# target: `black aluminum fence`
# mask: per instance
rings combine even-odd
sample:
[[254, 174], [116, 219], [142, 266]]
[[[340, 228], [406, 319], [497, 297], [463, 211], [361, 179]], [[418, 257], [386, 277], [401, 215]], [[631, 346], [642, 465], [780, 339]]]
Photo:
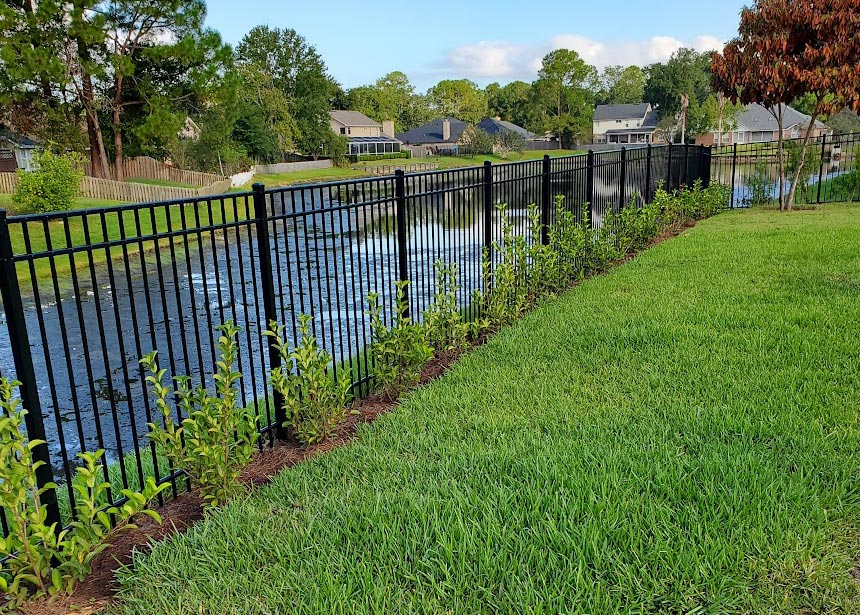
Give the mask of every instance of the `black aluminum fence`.
[[[800, 178], [796, 193], [796, 204], [811, 204], [854, 201], [860, 200], [860, 134], [822, 136], [810, 139], [805, 156], [801, 159], [802, 139], [787, 139], [783, 143], [786, 179], [782, 189], [787, 196], [795, 170], [801, 168]], [[778, 198], [780, 185], [778, 142], [736, 144], [712, 148], [712, 180], [732, 187], [732, 207], [747, 207], [775, 202]]]
[[560, 194], [581, 221], [587, 212], [592, 225], [599, 226], [609, 210], [650, 200], [659, 184], [673, 188], [699, 180], [708, 183], [712, 164], [710, 149], [694, 146], [662, 146], [460, 169], [388, 176], [267, 190], [256, 184], [253, 191], [177, 202], [151, 203], [7, 218], [0, 210], [0, 286], [5, 316], [0, 322], [0, 372], [21, 381], [29, 437], [47, 442], [35, 450], [35, 458], [46, 462], [39, 474], [40, 483], [58, 480], [57, 501], [47, 502], [50, 519], [69, 523], [76, 508], [71, 484], [77, 452], [106, 449], [104, 473], [115, 489], [138, 487], [149, 475], [172, 485], [164, 497], [176, 496], [188, 484], [147, 439], [147, 423], [157, 419], [138, 359], [155, 348], [168, 376], [189, 375], [198, 383], [211, 373], [216, 359], [216, 326], [231, 319], [241, 328], [239, 362], [241, 399], [262, 414], [260, 449], [284, 436], [280, 412], [267, 385], [267, 373], [280, 360], [262, 333], [271, 319], [286, 325], [288, 338], [297, 343], [298, 314], [313, 315], [313, 333], [334, 358], [336, 370], [351, 369], [356, 394], [366, 395], [370, 389], [365, 349], [371, 335], [364, 298], [372, 291], [379, 293], [390, 313], [396, 280], [409, 280], [409, 311], [419, 319], [434, 295], [434, 260], [443, 259], [459, 266], [459, 303], [469, 312], [474, 291], [482, 288], [481, 252], [502, 236], [499, 203], [504, 203], [517, 232], [528, 237], [528, 206], [539, 204], [544, 222], [553, 223], [553, 199]]

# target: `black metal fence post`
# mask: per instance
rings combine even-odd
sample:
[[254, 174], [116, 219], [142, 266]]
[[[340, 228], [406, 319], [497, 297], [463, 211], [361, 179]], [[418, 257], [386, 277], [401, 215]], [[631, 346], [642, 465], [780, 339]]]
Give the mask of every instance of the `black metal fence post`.
[[735, 178], [736, 174], [737, 154], [737, 143], [734, 143], [733, 146], [732, 166], [731, 177], [731, 202], [730, 207], [732, 210], [735, 206]]
[[826, 135], [822, 135], [822, 142], [820, 158], [819, 165], [819, 174], [817, 188], [817, 197], [816, 201], [819, 205], [821, 202], [822, 191], [823, 173], [825, 153]]
[[647, 146], [646, 165], [645, 196], [644, 194], [643, 203], [646, 204], [651, 201], [651, 185], [652, 163], [652, 146], [649, 142]]
[[[20, 393], [22, 405], [28, 411], [24, 418], [29, 441], [40, 440], [40, 444], [32, 448], [32, 461], [42, 463], [35, 471], [37, 484], [40, 489], [54, 481], [53, 472], [47, 440], [35, 371], [33, 363], [25, 316], [14, 258], [6, 211], [0, 208], [0, 297], [6, 317], [11, 349], [15, 367], [17, 380], [21, 382]], [[46, 512], [46, 521], [48, 525], [54, 524], [55, 532], [59, 533], [63, 526], [55, 489], [47, 489], [39, 499]]]
[[[397, 234], [398, 266], [398, 280], [402, 282], [409, 282], [408, 261], [408, 244], [406, 216], [405, 174], [402, 169], [398, 169], [395, 173], [396, 228]], [[407, 319], [410, 315], [410, 297], [409, 286], [407, 285], [404, 290], [405, 294], [405, 300], [403, 313], [400, 316]]]
[[549, 239], [550, 210], [551, 192], [551, 160], [549, 155], [544, 155], [542, 167], [542, 192], [541, 215], [541, 233], [540, 240], [542, 245], [549, 245]]
[[491, 161], [484, 161], [483, 178], [483, 202], [484, 228], [483, 247], [486, 252], [489, 262], [492, 263], [492, 247], [493, 239], [492, 234], [493, 198], [493, 174]]
[[673, 145], [671, 142], [668, 144], [667, 165], [666, 191], [670, 193], [673, 189], [672, 180], [672, 157]]
[[700, 178], [702, 182], [702, 187], [707, 188], [710, 186], [712, 169], [712, 147], [702, 145], [700, 148]]
[[[252, 185], [257, 246], [259, 260], [264, 312], [267, 327], [278, 320], [274, 282], [274, 271], [271, 252], [271, 244], [266, 203], [265, 186], [261, 183], [256, 183]], [[288, 436], [286, 429], [287, 420], [283, 397], [277, 392], [273, 392], [273, 399], [275, 422], [275, 435], [280, 440], [286, 440]], [[281, 357], [273, 338], [268, 338], [268, 348], [270, 369], [275, 369], [281, 366]]]
[[626, 148], [621, 146], [620, 155], [619, 199], [618, 211], [619, 211], [625, 207], [626, 193], [626, 174], [627, 168]]
[[593, 150], [589, 149], [587, 156], [586, 181], [586, 193], [589, 210], [589, 224], [593, 229], [594, 223], [594, 213], [595, 209], [594, 196], [594, 171], [595, 163]]
[[689, 182], [689, 144], [684, 142], [684, 161], [682, 171], [683, 180], [679, 179], [680, 184], [686, 186]]

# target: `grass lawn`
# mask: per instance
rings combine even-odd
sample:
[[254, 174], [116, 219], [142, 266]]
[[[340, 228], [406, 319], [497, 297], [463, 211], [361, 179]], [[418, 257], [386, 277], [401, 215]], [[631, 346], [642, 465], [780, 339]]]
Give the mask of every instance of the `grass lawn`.
[[846, 613], [860, 610], [856, 562], [860, 547], [860, 340], [854, 333], [860, 316], [860, 204], [783, 214], [765, 209], [724, 213], [547, 303], [464, 358], [445, 377], [411, 395], [396, 411], [361, 429], [354, 443], [282, 473], [268, 486], [208, 517], [186, 534], [161, 543], [121, 575], [123, 600], [114, 609], [123, 614], [272, 613]]
[[195, 189], [199, 186], [169, 181], [170, 180], [152, 179], [128, 178], [124, 181], [131, 183], [135, 183], [159, 186], [189, 188]]
[[[137, 237], [135, 211], [127, 211], [107, 213], [103, 222], [99, 213], [70, 217], [68, 224], [70, 242], [66, 237], [65, 225], [59, 220], [48, 222], [48, 233], [41, 224], [31, 223], [28, 227], [30, 231], [30, 253], [36, 253], [46, 250], [50, 235], [52, 249], [102, 243], [105, 238], [112, 240]], [[211, 217], [208, 204], [204, 202], [179, 206], [161, 207], [155, 208], [154, 225], [151, 214], [147, 211], [139, 211], [141, 237], [151, 234], [154, 228], [161, 232], [167, 232], [169, 219], [172, 230], [183, 228], [196, 229], [198, 217], [201, 226], [235, 221], [236, 218], [247, 219], [251, 205], [244, 196], [236, 199], [236, 213], [233, 209], [233, 198], [225, 199], [224, 206], [226, 215], [222, 215], [220, 201], [213, 201]], [[109, 257], [113, 259], [121, 259], [125, 257], [121, 247], [112, 247], [109, 254], [103, 249], [92, 251], [92, 260], [96, 266], [106, 263]], [[21, 225], [14, 224], [9, 228], [15, 254], [28, 253]], [[49, 258], [39, 258], [34, 262], [36, 277], [40, 281], [53, 278]], [[32, 291], [29, 268], [26, 263], [18, 263], [18, 278], [24, 292]], [[62, 280], [71, 269], [71, 263], [68, 257], [60, 256], [55, 259], [56, 272]], [[115, 204], [110, 202], [91, 199], [78, 199], [75, 209], [86, 209]], [[75, 263], [77, 270], [89, 265], [85, 254], [77, 254]], [[128, 255], [136, 255], [141, 248], [136, 244], [127, 244]], [[144, 242], [144, 250], [155, 249], [155, 242]], [[184, 241], [180, 238], [174, 241], [181, 247]], [[187, 241], [193, 241], [197, 238], [192, 233]], [[168, 245], [167, 240], [162, 240], [159, 245]], [[124, 229], [119, 226], [121, 218]], [[83, 226], [86, 217], [87, 229]]]
[[[80, 197], [75, 200], [73, 207], [75, 209], [85, 209], [99, 207], [103, 207], [117, 204], [116, 201]], [[0, 194], [0, 209], [6, 209], [11, 216], [15, 213], [17, 205], [12, 200], [12, 194]]]
[[439, 169], [445, 169], [476, 166], [483, 165], [484, 161], [488, 160], [495, 164], [524, 160], [541, 159], [547, 153], [554, 157], [565, 156], [584, 153], [576, 150], [553, 150], [551, 151], [528, 151], [521, 154], [513, 154], [510, 158], [504, 159], [491, 155], [467, 157], [463, 156], [440, 156], [424, 158], [402, 159], [385, 159], [370, 161], [364, 161], [342, 168], [317, 169], [275, 174], [259, 174], [254, 176], [252, 182], [262, 182], [268, 187], [274, 187], [316, 182], [338, 181], [359, 178], [367, 176], [367, 169], [383, 166], [405, 166], [424, 163], [437, 163]]

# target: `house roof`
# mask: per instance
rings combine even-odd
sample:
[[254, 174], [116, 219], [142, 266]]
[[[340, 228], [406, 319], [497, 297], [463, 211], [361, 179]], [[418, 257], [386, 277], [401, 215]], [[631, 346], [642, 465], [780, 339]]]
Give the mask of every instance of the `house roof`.
[[5, 140], [21, 148], [28, 149], [36, 148], [38, 144], [32, 139], [26, 136], [13, 131], [3, 124], [0, 124], [0, 140]]
[[362, 113], [357, 111], [341, 110], [330, 111], [330, 115], [333, 120], [345, 126], [368, 126], [381, 127], [380, 123], [376, 122]]
[[383, 135], [378, 137], [349, 137], [349, 143], [388, 143], [386, 142], [395, 143], [399, 143], [400, 141], [394, 138]]
[[638, 134], [651, 133], [656, 131], [657, 127], [653, 125], [649, 126], [643, 125], [637, 128], [626, 128], [614, 129], [606, 130], [604, 134]]
[[[458, 119], [457, 118], [439, 118], [421, 126], [406, 132], [402, 133], [396, 135], [397, 139], [406, 144], [419, 145], [426, 144], [453, 143], [458, 141], [467, 127], [467, 123]], [[442, 133], [442, 126], [445, 119], [450, 122], [450, 139], [444, 141]]]
[[477, 125], [477, 128], [484, 131], [493, 136], [510, 132], [518, 134], [527, 140], [535, 138], [535, 135], [527, 130], [511, 122], [492, 118], [486, 118]]
[[650, 103], [637, 103], [633, 104], [598, 105], [595, 109], [593, 119], [595, 121], [637, 119], [644, 118], [651, 109]]
[[[737, 116], [738, 125], [744, 127], [753, 132], [777, 132], [779, 128], [777, 120], [765, 107], [756, 103], [745, 105], [743, 110]], [[789, 106], [784, 106], [783, 119], [783, 129], [788, 129], [799, 124], [806, 126], [810, 120], [809, 116]], [[826, 128], [826, 126], [816, 119], [816, 126], [820, 128]]]

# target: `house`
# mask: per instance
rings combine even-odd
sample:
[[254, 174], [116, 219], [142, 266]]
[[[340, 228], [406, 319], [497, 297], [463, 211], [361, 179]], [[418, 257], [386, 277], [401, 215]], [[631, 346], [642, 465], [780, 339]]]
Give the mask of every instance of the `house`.
[[394, 124], [393, 120], [387, 120], [380, 124], [360, 112], [345, 110], [330, 111], [330, 124], [333, 132], [348, 137], [349, 143], [348, 154], [352, 156], [371, 155], [383, 156], [388, 154], [401, 152], [401, 143], [394, 135]]
[[[398, 139], [406, 146], [417, 146], [425, 148], [430, 153], [444, 151], [457, 150], [469, 126], [467, 122], [450, 117], [439, 118], [412, 130], [397, 135]], [[518, 125], [496, 118], [485, 118], [474, 127], [494, 137], [498, 138], [508, 133], [514, 133], [520, 135], [526, 142], [547, 140], [545, 136], [539, 137]]]
[[656, 134], [658, 119], [657, 113], [649, 103], [598, 105], [594, 111], [593, 120], [593, 143], [617, 143], [621, 144], [648, 143], [658, 142]]
[[434, 152], [442, 150], [456, 150], [464, 133], [469, 125], [465, 122], [451, 117], [439, 118], [421, 126], [397, 135], [398, 139], [405, 145], [412, 146], [422, 146]]
[[[724, 131], [721, 144], [726, 145], [774, 141], [779, 139], [779, 126], [777, 120], [766, 108], [761, 105], [753, 103], [746, 105], [736, 118], [736, 126], [733, 130], [728, 132]], [[783, 137], [790, 139], [803, 137], [810, 120], [809, 116], [789, 106], [784, 106], [783, 115]], [[718, 141], [716, 130], [697, 137], [696, 143], [702, 145], [715, 145]], [[811, 137], [817, 137], [832, 134], [832, 130], [816, 119]]]
[[34, 170], [34, 155], [39, 149], [38, 144], [31, 138], [13, 131], [0, 123], [0, 172], [13, 172], [18, 168], [28, 171]]
[[536, 140], [537, 138], [535, 134], [511, 122], [502, 120], [498, 117], [493, 118], [485, 118], [477, 125], [477, 129], [481, 130], [495, 137], [500, 137], [508, 133], [518, 134], [526, 141]]

